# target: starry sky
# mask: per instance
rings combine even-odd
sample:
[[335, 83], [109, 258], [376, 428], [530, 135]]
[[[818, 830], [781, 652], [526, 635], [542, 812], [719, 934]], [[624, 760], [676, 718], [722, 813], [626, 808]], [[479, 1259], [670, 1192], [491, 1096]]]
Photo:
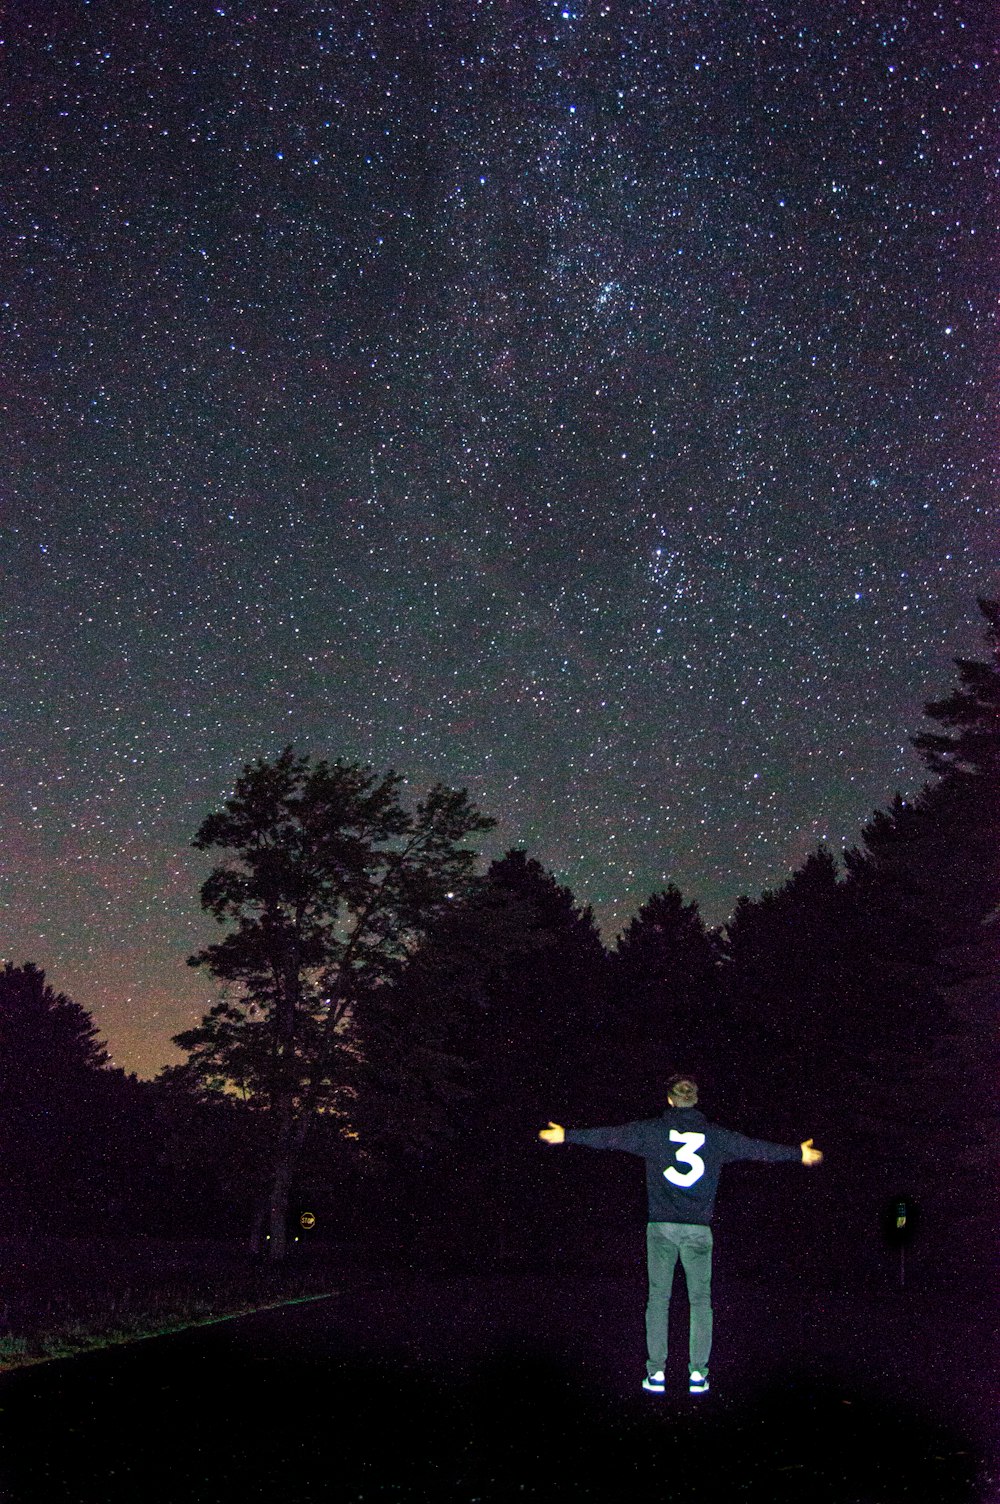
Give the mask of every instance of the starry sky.
[[871, 810], [923, 780], [911, 747], [924, 701], [952, 687], [954, 655], [981, 653], [976, 594], [997, 594], [990, 178], [996, 155], [994, 37], [981, 0], [341, 0], [177, 0], [14, 0], [6, 15], [0, 133], [2, 474], [0, 956], [37, 963], [95, 1017], [117, 1063], [146, 1076], [179, 1055], [168, 1040], [214, 1001], [214, 985], [183, 962], [217, 932], [197, 903], [208, 860], [188, 843], [247, 761], [283, 747], [399, 769], [416, 793], [435, 780], [463, 787], [500, 822], [485, 855], [522, 844], [594, 908], [609, 942], [649, 893], [672, 880], [718, 924], [738, 896], [778, 884], [820, 839], [850, 846]]

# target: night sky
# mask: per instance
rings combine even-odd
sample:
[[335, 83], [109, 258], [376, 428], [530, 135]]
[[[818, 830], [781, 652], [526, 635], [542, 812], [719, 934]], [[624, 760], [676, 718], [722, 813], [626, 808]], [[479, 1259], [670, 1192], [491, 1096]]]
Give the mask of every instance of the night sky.
[[778, 884], [820, 839], [852, 845], [870, 811], [924, 778], [909, 742], [926, 700], [951, 689], [954, 655], [982, 653], [976, 594], [997, 594], [989, 178], [994, 162], [991, 8], [977, 0], [700, 0], [457, 0], [258, 4], [235, 0], [14, 0], [6, 19], [2, 125], [2, 695], [0, 955], [45, 966], [50, 981], [93, 1012], [117, 1063], [146, 1075], [179, 1056], [168, 1041], [214, 999], [214, 985], [183, 962], [217, 932], [197, 902], [207, 862], [188, 842], [247, 761], [283, 747], [398, 768], [418, 792], [435, 779], [466, 788], [500, 823], [485, 854], [522, 844], [595, 909], [609, 941], [649, 893], [671, 880], [721, 923], [738, 895]]

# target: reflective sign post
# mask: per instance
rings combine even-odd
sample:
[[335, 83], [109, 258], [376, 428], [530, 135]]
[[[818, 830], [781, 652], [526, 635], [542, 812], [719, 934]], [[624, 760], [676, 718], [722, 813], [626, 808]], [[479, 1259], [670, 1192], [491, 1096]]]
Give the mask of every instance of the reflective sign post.
[[919, 1208], [914, 1198], [906, 1194], [898, 1194], [888, 1199], [883, 1210], [883, 1231], [890, 1248], [898, 1249], [900, 1289], [905, 1289], [906, 1273], [906, 1249], [913, 1241], [916, 1234], [919, 1217]]

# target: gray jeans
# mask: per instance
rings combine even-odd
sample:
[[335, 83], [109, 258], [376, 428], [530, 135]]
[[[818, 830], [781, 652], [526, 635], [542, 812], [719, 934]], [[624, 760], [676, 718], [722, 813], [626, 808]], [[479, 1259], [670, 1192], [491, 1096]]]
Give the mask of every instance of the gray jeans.
[[650, 1375], [666, 1367], [670, 1294], [678, 1255], [685, 1270], [690, 1311], [689, 1371], [707, 1372], [712, 1342], [711, 1277], [713, 1238], [710, 1226], [663, 1221], [647, 1223], [647, 1254], [649, 1289], [646, 1317], [647, 1350], [648, 1354], [647, 1370]]

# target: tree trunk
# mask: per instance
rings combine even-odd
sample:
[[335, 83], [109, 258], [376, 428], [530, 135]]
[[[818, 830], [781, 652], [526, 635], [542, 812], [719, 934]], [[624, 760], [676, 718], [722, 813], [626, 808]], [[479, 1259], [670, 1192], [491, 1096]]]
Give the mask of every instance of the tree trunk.
[[[287, 1223], [290, 1191], [296, 1161], [295, 1122], [296, 1063], [295, 1052], [298, 1009], [301, 994], [300, 951], [296, 940], [284, 958], [284, 967], [275, 970], [275, 979], [278, 984], [275, 1015], [276, 1053], [273, 1101], [277, 1127], [265, 1216], [266, 1226], [264, 1257], [269, 1265], [278, 1265], [285, 1259], [287, 1251]], [[302, 917], [300, 912], [295, 919], [298, 927]]]
[[279, 1105], [280, 1120], [266, 1199], [258, 1216], [258, 1229], [264, 1236], [262, 1252], [266, 1262], [271, 1265], [281, 1264], [287, 1255], [287, 1226], [290, 1192], [295, 1167], [294, 1108], [293, 1098], [289, 1094]]
[[269, 1264], [279, 1264], [286, 1258], [287, 1242], [286, 1236], [290, 1189], [293, 1169], [290, 1153], [285, 1155], [283, 1160], [275, 1165], [271, 1185], [268, 1210], [268, 1233], [266, 1245], [266, 1257]]

